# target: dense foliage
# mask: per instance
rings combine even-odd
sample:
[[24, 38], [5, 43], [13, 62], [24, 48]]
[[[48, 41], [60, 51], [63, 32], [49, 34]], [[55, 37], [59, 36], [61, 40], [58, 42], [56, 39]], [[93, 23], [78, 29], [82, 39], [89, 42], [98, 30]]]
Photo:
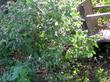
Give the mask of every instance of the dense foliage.
[[1, 74], [0, 81], [3, 82], [42, 82], [42, 79], [48, 82], [57, 82], [65, 80], [71, 79], [72, 76], [75, 76], [76, 72], [73, 72], [75, 66], [75, 61], [78, 59], [87, 57], [88, 58], [92, 57], [95, 53], [94, 51], [94, 47], [97, 47], [96, 40], [97, 42], [97, 37], [95, 36], [89, 36], [87, 32], [82, 30], [81, 27], [81, 20], [82, 20], [79, 16], [79, 14], [76, 9], [77, 5], [78, 5], [79, 1], [73, 0], [75, 1], [69, 0], [69, 2], [65, 2], [53, 0], [45, 0], [45, 2], [41, 2], [38, 0], [17, 0], [17, 2], [8, 2], [7, 6], [2, 10], [0, 12], [0, 67], [3, 69]]

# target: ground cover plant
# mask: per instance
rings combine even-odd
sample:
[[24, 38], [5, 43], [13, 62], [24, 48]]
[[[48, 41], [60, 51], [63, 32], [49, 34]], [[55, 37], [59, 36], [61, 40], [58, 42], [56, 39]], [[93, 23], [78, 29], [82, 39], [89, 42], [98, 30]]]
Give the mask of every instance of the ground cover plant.
[[[97, 35], [92, 36], [88, 36], [88, 34], [86, 31], [82, 30], [81, 25], [82, 24], [81, 20], [79, 13], [76, 8], [80, 1], [73, 0], [65, 1], [49, 0], [45, 0], [45, 2], [43, 2], [39, 0], [18, 0], [15, 2], [8, 2], [6, 6], [5, 6], [3, 10], [0, 10], [0, 82], [64, 82], [68, 81], [71, 82], [89, 82], [90, 80], [88, 76], [88, 67], [84, 67], [85, 66], [80, 63], [75, 62], [78, 60], [82, 60], [86, 58], [91, 58], [95, 54], [94, 47], [98, 47], [96, 43], [98, 39]], [[98, 68], [95, 73], [96, 81], [104, 82], [102, 78], [101, 80], [101, 76], [103, 79], [103, 69], [99, 68]], [[82, 76], [81, 78], [79, 74], [83, 68], [86, 69], [86, 72], [82, 73], [83, 78]]]

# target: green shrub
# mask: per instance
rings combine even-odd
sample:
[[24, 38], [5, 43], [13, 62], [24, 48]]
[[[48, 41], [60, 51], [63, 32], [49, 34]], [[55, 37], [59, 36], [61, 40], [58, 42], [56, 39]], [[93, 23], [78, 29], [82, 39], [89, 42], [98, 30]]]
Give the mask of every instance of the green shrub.
[[104, 69], [100, 68], [96, 69], [95, 72], [94, 76], [95, 76], [93, 80], [93, 82], [106, 82], [105, 74]]
[[[21, 82], [22, 78], [22, 76], [25, 81], [22, 82], [34, 82], [38, 81], [39, 82], [43, 79], [49, 82], [58, 82], [62, 80], [64, 80], [69, 76], [65, 77], [65, 73], [69, 73], [69, 75], [73, 75], [70, 71], [73, 66], [74, 65], [70, 63], [74, 63], [77, 58], [79, 58], [92, 57], [94, 53], [95, 54], [94, 50], [94, 46], [97, 47], [96, 40], [97, 42], [97, 37], [95, 36], [88, 36], [88, 33], [82, 30], [81, 27], [81, 17], [80, 19], [79, 14], [76, 9], [76, 8], [79, 2], [79, 1], [74, 0], [74, 1], [70, 0], [70, 2], [62, 2], [54, 0], [45, 0], [45, 2], [41, 3], [37, 0], [17, 0], [16, 4], [13, 2], [9, 2], [6, 7], [6, 8], [8, 8], [3, 11], [0, 11], [0, 60], [2, 66], [4, 66], [5, 71], [3, 75], [1, 77], [1, 82], [7, 82], [5, 81], [16, 82]], [[13, 74], [10, 79], [6, 77], [10, 77], [11, 73], [17, 75], [13, 77]], [[25, 68], [25, 63], [28, 63], [26, 67]], [[19, 67], [19, 63], [23, 63]], [[42, 78], [42, 79], [39, 79], [39, 77]], [[5, 11], [9, 11], [6, 13]], [[38, 79], [35, 78], [38, 77]], [[18, 69], [20, 70], [15, 70]]]

